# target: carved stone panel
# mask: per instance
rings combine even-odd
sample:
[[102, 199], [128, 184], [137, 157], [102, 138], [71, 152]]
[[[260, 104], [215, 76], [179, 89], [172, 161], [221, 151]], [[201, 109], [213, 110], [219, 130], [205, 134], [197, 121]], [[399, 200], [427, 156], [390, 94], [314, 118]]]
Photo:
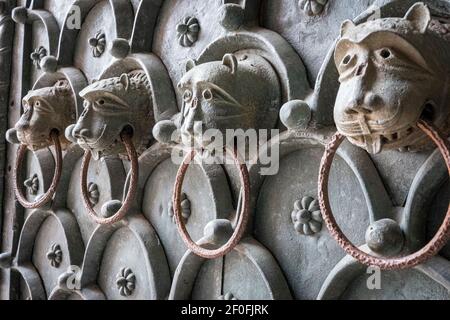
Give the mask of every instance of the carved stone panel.
[[394, 299], [450, 300], [449, 188], [450, 78], [450, 3], [446, 0], [188, 0], [0, 0], [0, 134], [6, 138], [0, 141], [0, 299], [99, 300], [161, 300]]

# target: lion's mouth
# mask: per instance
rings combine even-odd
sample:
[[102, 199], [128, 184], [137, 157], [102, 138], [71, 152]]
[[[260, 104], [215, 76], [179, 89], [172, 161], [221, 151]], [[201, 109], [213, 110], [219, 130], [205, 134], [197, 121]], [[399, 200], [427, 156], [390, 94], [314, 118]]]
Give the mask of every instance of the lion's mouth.
[[418, 131], [416, 127], [411, 126], [391, 133], [380, 134], [375, 132], [368, 135], [347, 135], [343, 132], [353, 144], [365, 148], [369, 152], [373, 154], [378, 154], [385, 148], [391, 149], [398, 148], [406, 147], [405, 143], [411, 139]]
[[18, 130], [17, 133], [18, 140], [23, 144], [27, 145], [27, 146], [30, 150], [35, 151], [43, 149], [51, 145], [51, 140], [50, 138], [43, 135], [42, 135], [38, 137], [34, 137], [30, 135], [28, 135], [23, 132]]

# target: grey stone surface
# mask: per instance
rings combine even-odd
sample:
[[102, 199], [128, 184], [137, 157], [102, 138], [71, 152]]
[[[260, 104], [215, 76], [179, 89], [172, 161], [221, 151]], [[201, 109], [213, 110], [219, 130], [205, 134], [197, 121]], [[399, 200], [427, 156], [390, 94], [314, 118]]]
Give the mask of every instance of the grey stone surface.
[[[171, 299], [226, 300], [269, 299], [450, 299], [449, 244], [437, 255], [413, 269], [381, 272], [381, 290], [368, 290], [368, 269], [347, 255], [331, 236], [321, 214], [317, 179], [325, 145], [337, 130], [349, 138], [340, 148], [332, 167], [329, 188], [332, 210], [342, 231], [362, 251], [387, 258], [419, 250], [436, 233], [448, 209], [449, 191], [448, 173], [440, 153], [415, 128], [415, 122], [422, 116], [448, 135], [448, 44], [450, 5], [445, 0], [424, 0], [426, 7], [413, 0], [260, 0], [160, 0], [74, 1], [80, 7], [80, 29], [70, 27], [72, 0], [21, 1], [0, 0], [0, 131], [10, 143], [28, 143], [29, 149], [21, 176], [28, 201], [38, 199], [50, 185], [55, 165], [54, 149], [47, 135], [53, 128], [65, 135], [62, 174], [53, 200], [38, 210], [23, 210], [15, 200], [12, 180], [15, 162], [15, 146], [0, 142], [0, 171], [5, 168], [0, 219], [0, 297], [8, 299], [95, 300]], [[174, 219], [173, 190], [180, 164], [172, 162], [171, 153], [190, 146], [194, 129], [213, 129], [224, 133], [226, 129], [278, 129], [282, 132], [245, 158], [250, 175], [249, 224], [240, 240], [227, 255], [210, 261], [187, 250]], [[188, 169], [182, 190], [182, 220], [195, 243], [210, 250], [224, 246], [236, 227], [238, 213], [243, 206], [239, 172], [232, 164], [194, 164]], [[87, 175], [88, 197], [97, 213], [109, 206], [108, 216], [117, 210], [130, 190], [135, 190], [124, 218], [111, 225], [98, 225], [89, 217], [80, 189], [81, 164], [84, 151], [95, 154]], [[272, 175], [262, 175], [264, 151], [280, 152], [279, 171]], [[122, 133], [130, 134], [140, 159], [134, 173], [121, 141]], [[131, 182], [132, 173], [139, 175], [136, 190]], [[207, 148], [209, 144], [197, 143], [195, 147]], [[68, 286], [74, 280], [79, 286]]]

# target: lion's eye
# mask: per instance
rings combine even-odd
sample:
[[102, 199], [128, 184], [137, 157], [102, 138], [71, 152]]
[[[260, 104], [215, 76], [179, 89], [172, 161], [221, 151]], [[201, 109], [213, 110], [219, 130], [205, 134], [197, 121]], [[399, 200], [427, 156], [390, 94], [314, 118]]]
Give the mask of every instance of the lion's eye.
[[41, 105], [40, 101], [36, 101], [34, 104], [34, 107], [40, 107]]
[[390, 59], [388, 58], [392, 57], [392, 53], [391, 50], [390, 50], [386, 48], [382, 49], [379, 52], [380, 57], [386, 60], [386, 59]]
[[206, 100], [211, 100], [213, 97], [213, 95], [210, 89], [207, 89], [203, 91], [203, 98]]
[[187, 102], [188, 102], [192, 99], [192, 95], [193, 96], [191, 91], [190, 90], [186, 90], [183, 95], [183, 100]]
[[105, 105], [105, 100], [101, 99], [97, 101], [97, 104], [102, 106]]
[[347, 65], [349, 64], [351, 60], [351, 56], [350, 55], [346, 55], [348, 56], [345, 56], [342, 62], [343, 65]]

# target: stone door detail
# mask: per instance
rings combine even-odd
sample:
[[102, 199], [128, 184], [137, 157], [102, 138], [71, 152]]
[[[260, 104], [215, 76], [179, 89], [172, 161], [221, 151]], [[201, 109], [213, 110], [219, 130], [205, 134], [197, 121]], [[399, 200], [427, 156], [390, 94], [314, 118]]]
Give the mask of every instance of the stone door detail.
[[[0, 192], [0, 298], [40, 300], [172, 300], [409, 299], [450, 300], [450, 272], [449, 147], [447, 142], [450, 131], [450, 3], [445, 0], [234, 0], [0, 0], [0, 136]], [[198, 134], [212, 133], [226, 138], [230, 129], [237, 131], [234, 148], [226, 141], [198, 139]], [[226, 163], [207, 162], [219, 159], [212, 146], [228, 155]], [[248, 150], [240, 151], [239, 140]], [[246, 139], [258, 141], [250, 146]]]

